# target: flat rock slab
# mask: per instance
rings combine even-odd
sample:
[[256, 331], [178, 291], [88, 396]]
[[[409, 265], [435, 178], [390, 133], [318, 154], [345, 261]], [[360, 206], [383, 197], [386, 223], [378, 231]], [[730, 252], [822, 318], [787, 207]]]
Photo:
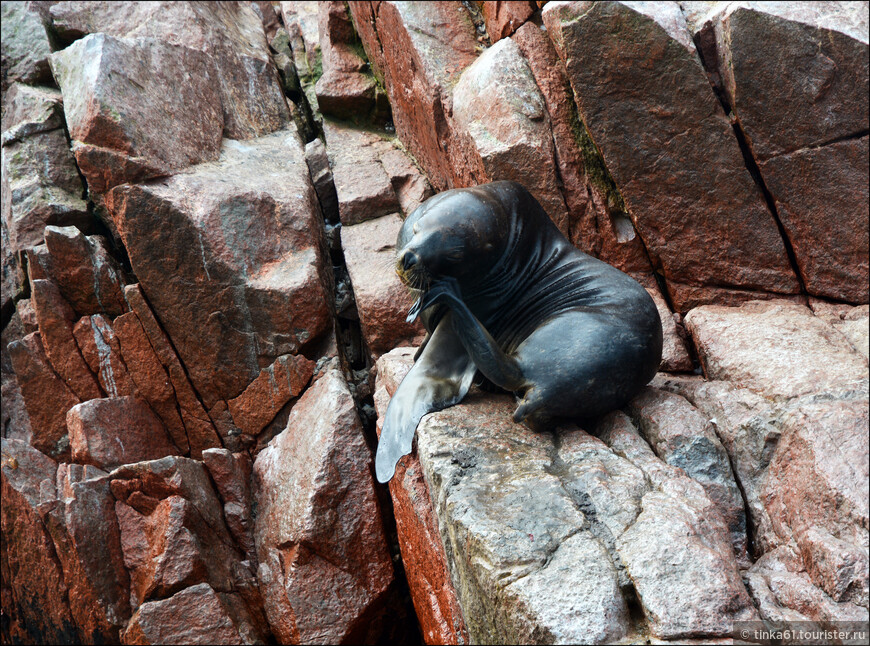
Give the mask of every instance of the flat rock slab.
[[[676, 639], [698, 634], [727, 635], [734, 620], [756, 616], [740, 578], [726, 521], [701, 485], [659, 459], [623, 414], [607, 445], [577, 428], [536, 434], [510, 420], [515, 404], [509, 396], [485, 394], [475, 390], [459, 405], [425, 416], [417, 430], [417, 452], [398, 465], [402, 480], [389, 485], [403, 520], [397, 523], [403, 552], [414, 549], [415, 567], [431, 573], [427, 580], [413, 579], [412, 596], [420, 606], [445, 562], [472, 642], [541, 643], [611, 642], [650, 631], [657, 637]], [[391, 390], [396, 387], [411, 363], [411, 349], [399, 348], [379, 359], [377, 405], [382, 416]], [[641, 599], [646, 617], [638, 623], [630, 618], [623, 591], [633, 586]], [[444, 550], [419, 548], [431, 541], [426, 497], [436, 520]], [[428, 615], [450, 610], [450, 589], [440, 588], [440, 595], [428, 600]], [[660, 564], [647, 551], [669, 549], [673, 556]], [[693, 600], [674, 609], [674, 596]], [[413, 481], [419, 468], [423, 482]]]
[[784, 399], [812, 393], [867, 389], [867, 362], [840, 333], [827, 323], [813, 315], [808, 307], [784, 301], [751, 302], [741, 307], [705, 306], [697, 308], [687, 315], [686, 324], [693, 336], [707, 377], [712, 380], [724, 380], [768, 397]]
[[287, 130], [243, 143], [226, 139], [220, 161], [197, 166], [166, 181], [141, 186], [125, 185], [114, 190], [106, 199], [141, 286], [208, 410], [218, 401], [237, 397], [261, 372], [281, 355], [296, 353], [322, 337], [329, 325], [327, 297], [330, 278], [323, 254], [323, 230], [316, 196], [310, 180], [301, 143], [294, 130]]
[[405, 319], [414, 301], [407, 287], [402, 284], [394, 269], [396, 254], [395, 241], [403, 222], [396, 213], [352, 226], [342, 228], [341, 237], [346, 263], [352, 284], [363, 333], [369, 350], [376, 358], [400, 345], [419, 344], [425, 332], [419, 320], [409, 324]]
[[[747, 170], [734, 132], [711, 88], [677, 3], [642, 4], [573, 2], [546, 5], [542, 16], [557, 50], [565, 62], [580, 115], [623, 196], [627, 210], [651, 257], [661, 263], [667, 283], [798, 293], [799, 287], [774, 219]], [[677, 309], [684, 310], [680, 289], [668, 286]]]

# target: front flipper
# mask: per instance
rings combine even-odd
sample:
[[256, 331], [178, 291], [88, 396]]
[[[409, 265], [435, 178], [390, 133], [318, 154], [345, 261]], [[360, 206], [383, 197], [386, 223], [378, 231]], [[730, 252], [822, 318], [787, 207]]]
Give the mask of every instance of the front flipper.
[[424, 414], [451, 406], [461, 401], [470, 387], [476, 368], [453, 329], [451, 322], [452, 316], [449, 312], [440, 321], [419, 358], [399, 386], [389, 403], [377, 449], [375, 464], [377, 480], [382, 483], [388, 482], [394, 474], [398, 461], [412, 450], [413, 439], [418, 423]]

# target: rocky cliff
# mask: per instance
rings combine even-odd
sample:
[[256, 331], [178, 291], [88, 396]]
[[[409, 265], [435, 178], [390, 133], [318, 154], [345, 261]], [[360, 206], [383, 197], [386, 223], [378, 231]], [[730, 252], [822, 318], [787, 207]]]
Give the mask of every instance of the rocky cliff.
[[[725, 639], [740, 621], [868, 622], [868, 11], [866, 2], [657, 2], [46, 2], [2, 2], [2, 611], [3, 643], [658, 643]], [[662, 315], [666, 345], [660, 374], [632, 403], [589, 426], [536, 434], [511, 421], [512, 397], [473, 389], [463, 404], [423, 418], [415, 448], [387, 487], [375, 484], [372, 461], [379, 422], [422, 337], [422, 327], [404, 322], [411, 300], [393, 271], [395, 239], [403, 218], [436, 191], [502, 179], [524, 183], [575, 246], [628, 272], [649, 289]]]

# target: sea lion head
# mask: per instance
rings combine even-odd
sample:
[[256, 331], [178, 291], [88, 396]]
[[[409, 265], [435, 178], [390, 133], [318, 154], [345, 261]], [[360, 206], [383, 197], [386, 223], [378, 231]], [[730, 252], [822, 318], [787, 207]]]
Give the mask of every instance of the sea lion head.
[[509, 228], [505, 220], [505, 213], [500, 203], [485, 191], [470, 188], [446, 191], [427, 200], [406, 219], [398, 236], [396, 270], [403, 283], [414, 289], [424, 291], [434, 282], [444, 278], [455, 278], [461, 283], [470, 283], [482, 277], [496, 263], [503, 253]]

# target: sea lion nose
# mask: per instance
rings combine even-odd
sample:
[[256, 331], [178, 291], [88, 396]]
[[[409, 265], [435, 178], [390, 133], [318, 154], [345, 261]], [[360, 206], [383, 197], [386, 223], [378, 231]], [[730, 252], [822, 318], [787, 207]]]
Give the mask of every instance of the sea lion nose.
[[408, 270], [418, 263], [419, 259], [415, 253], [411, 251], [406, 251], [403, 255], [401, 259], [402, 268], [407, 271]]

